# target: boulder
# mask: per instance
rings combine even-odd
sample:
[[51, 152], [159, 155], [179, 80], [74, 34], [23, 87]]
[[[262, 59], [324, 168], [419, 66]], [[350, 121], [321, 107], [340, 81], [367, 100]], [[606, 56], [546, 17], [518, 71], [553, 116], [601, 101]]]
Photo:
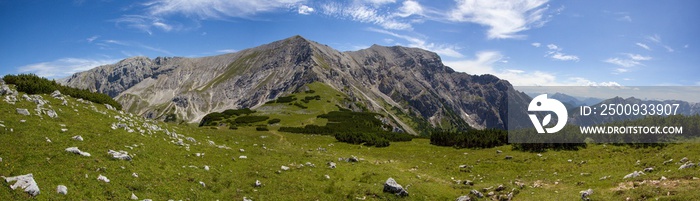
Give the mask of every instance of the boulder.
[[29, 111], [27, 109], [21, 108], [16, 108], [16, 112], [19, 114], [27, 116], [30, 115]]
[[281, 169], [285, 171], [289, 170], [291, 168], [287, 166], [281, 166]]
[[40, 190], [36, 182], [33, 178], [33, 173], [28, 173], [30, 174], [16, 176], [12, 177], [4, 177], [6, 182], [10, 183], [8, 182], [17, 181], [9, 187], [12, 189], [13, 191], [19, 187], [32, 196], [37, 196], [40, 192]]
[[329, 168], [334, 169], [336, 168], [336, 163], [332, 162], [328, 162]]
[[690, 160], [686, 157], [685, 157], [681, 159], [680, 162], [681, 163], [685, 163], [689, 161]]
[[499, 185], [495, 190], [494, 188], [495, 191], [499, 192], [506, 189], [506, 187], [505, 186], [501, 184], [502, 185]]
[[590, 200], [589, 196], [593, 194], [593, 190], [591, 189], [586, 189], [588, 190], [584, 190], [579, 192], [581, 196], [581, 199], [584, 200]]
[[645, 174], [641, 171], [635, 171], [623, 177], [623, 179], [634, 178]]
[[352, 156], [348, 158], [347, 161], [350, 162], [359, 162], [358, 158], [356, 156]]
[[46, 114], [50, 117], [52, 118], [56, 118], [58, 117], [57, 113], [53, 110], [48, 110], [47, 112], [46, 110]]
[[463, 195], [459, 197], [455, 200], [458, 201], [471, 201], [471, 198], [470, 197], [466, 195]]
[[479, 198], [483, 198], [484, 196], [482, 193], [475, 189], [473, 189], [469, 192]]
[[131, 200], [138, 200], [138, 198], [133, 192], [130, 197]]
[[206, 187], [206, 185], [203, 181], [199, 181], [199, 183], [202, 187]]
[[87, 152], [84, 152], [80, 150], [76, 147], [68, 147], [70, 148], [66, 148], [65, 151], [76, 154], [80, 154], [79, 155], [88, 157], [92, 155], [91, 154]]
[[642, 171], [647, 172], [653, 172], [654, 170], [654, 168], [653, 167], [650, 167], [646, 168]]
[[57, 193], [65, 195], [67, 194], [67, 187], [64, 185], [58, 185], [57, 188]]
[[209, 166], [205, 165], [204, 168], [207, 172], [208, 171], [210, 170]]
[[679, 167], [679, 170], [690, 168], [696, 167], [695, 166], [695, 164], [688, 162], [684, 164]]
[[243, 197], [243, 201], [253, 201], [253, 200], [246, 197]]
[[71, 138], [71, 139], [79, 141], [83, 141], [84, 140], [82, 136], [78, 135], [74, 136]]
[[120, 150], [120, 151], [109, 150], [108, 153], [108, 154], [112, 155], [112, 157], [116, 159], [125, 160], [129, 161], [132, 160], [132, 157], [128, 155], [128, 152]]
[[392, 178], [388, 178], [385, 183], [384, 185], [383, 192], [387, 192], [395, 194], [402, 197], [407, 196], [409, 195], [407, 191], [399, 184]]
[[98, 181], [102, 181], [108, 183], [111, 181], [106, 177], [100, 174], [97, 178]]
[[255, 187], [261, 187], [262, 185], [262, 183], [258, 180], [256, 180], [254, 184]]
[[56, 98], [62, 97], [62, 95], [60, 91], [58, 90], [56, 90], [50, 94], [51, 97]]

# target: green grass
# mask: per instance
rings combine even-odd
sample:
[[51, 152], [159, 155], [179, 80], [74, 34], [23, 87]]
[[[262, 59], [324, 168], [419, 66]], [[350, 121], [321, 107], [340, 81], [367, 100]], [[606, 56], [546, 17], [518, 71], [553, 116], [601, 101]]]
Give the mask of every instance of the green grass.
[[[127, 200], [132, 192], [142, 199], [167, 200], [241, 200], [244, 196], [256, 200], [355, 200], [363, 197], [369, 200], [452, 200], [472, 190], [505, 185], [508, 191], [516, 186], [512, 183], [517, 180], [527, 185], [515, 196], [515, 200], [580, 200], [578, 192], [589, 188], [594, 189], [593, 200], [641, 200], [643, 195], [649, 196], [646, 200], [693, 200], [699, 197], [700, 180], [692, 180], [700, 175], [700, 168], [678, 170], [679, 164], [675, 163], [685, 156], [696, 163], [700, 158], [700, 143], [675, 144], [662, 148], [634, 148], [606, 145], [591, 145], [579, 151], [548, 151], [539, 156], [535, 153], [512, 151], [510, 145], [486, 149], [458, 149], [430, 145], [428, 139], [415, 139], [409, 142], [393, 142], [390, 147], [376, 148], [337, 142], [333, 137], [282, 133], [269, 125], [270, 131], [256, 131], [255, 126], [243, 127], [234, 130], [156, 123], [162, 128], [182, 135], [184, 142], [190, 144], [189, 150], [172, 142], [176, 141], [162, 131], [151, 134], [128, 133], [123, 129], [111, 130], [110, 125], [118, 121], [113, 116], [130, 116], [107, 110], [103, 105], [94, 104], [101, 113], [93, 111], [89, 105], [69, 99], [70, 106], [61, 106], [59, 101], [44, 95], [59, 116], [55, 119], [35, 116], [35, 104], [23, 100], [14, 105], [0, 102], [0, 136], [0, 176], [11, 176], [32, 173], [42, 191], [35, 200]], [[280, 119], [280, 126], [298, 126], [305, 124], [325, 125], [314, 117], [319, 114], [304, 114], [302, 109], [286, 104], [266, 104], [274, 109], [258, 110], [257, 116], [266, 111], [270, 117]], [[311, 100], [306, 106], [326, 112], [337, 110], [333, 101], [342, 100], [335, 91], [317, 82], [309, 87], [323, 100]], [[390, 176], [406, 188], [411, 196], [403, 198], [382, 192], [382, 184]], [[0, 182], [0, 200], [18, 200], [31, 199], [28, 195], [20, 190], [11, 190], [8, 183]], [[112, 160], [107, 153], [108, 149], [128, 151], [133, 157], [132, 161]], [[622, 179], [625, 174], [655, 166], [655, 171], [634, 179]], [[93, 155], [85, 157], [65, 152], [64, 148], [75, 146]], [[662, 185], [638, 184], [644, 180], [658, 180], [662, 175], [669, 179]], [[339, 157], [346, 158], [353, 155], [365, 160], [355, 163], [337, 161]], [[67, 185], [69, 195], [59, 195], [55, 191], [58, 184]], [[28, 108], [32, 113], [31, 117], [16, 114], [15, 108]], [[474, 187], [457, 184], [454, 180], [471, 180], [475, 182]], [[112, 181], [108, 183], [95, 180], [100, 173]], [[71, 140], [73, 135], [81, 135], [86, 139], [82, 142]], [[225, 149], [210, 145], [207, 140], [230, 147]], [[635, 186], [639, 186], [633, 189], [617, 190], [619, 185]], [[337, 169], [331, 169], [325, 164], [330, 161], [337, 163]], [[143, 124], [143, 118], [131, 118], [137, 126]], [[252, 185], [259, 179], [264, 186], [256, 188]], [[662, 165], [667, 159], [674, 159], [674, 164]], [[316, 167], [298, 166], [307, 162], [313, 163]], [[196, 138], [197, 143], [188, 142], [185, 137]], [[65, 124], [68, 131], [62, 133], [60, 124]], [[280, 171], [282, 165], [292, 167], [287, 171]], [[504, 160], [505, 155], [513, 156], [513, 160]], [[542, 183], [541, 187], [533, 188], [533, 183]], [[463, 164], [473, 167], [464, 169], [458, 167]], [[131, 176], [132, 172], [138, 173], [138, 179]], [[203, 157], [197, 157], [194, 153], [204, 153]], [[598, 180], [604, 176], [612, 176], [605, 180]], [[199, 181], [206, 183], [206, 187], [200, 186]], [[238, 159], [243, 154], [249, 159]], [[51, 138], [51, 143], [46, 142], [45, 137]], [[202, 169], [206, 165], [210, 167], [209, 171]], [[132, 149], [124, 147], [138, 145]], [[504, 151], [497, 155], [496, 150]]]

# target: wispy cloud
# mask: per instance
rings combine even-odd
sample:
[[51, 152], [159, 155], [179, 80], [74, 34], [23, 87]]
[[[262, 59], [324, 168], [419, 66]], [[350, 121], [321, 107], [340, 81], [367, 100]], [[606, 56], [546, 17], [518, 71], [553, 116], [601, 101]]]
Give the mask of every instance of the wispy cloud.
[[658, 34], [656, 34], [652, 35], [646, 36], [646, 39], [650, 41], [651, 41], [657, 45], [658, 45], [664, 48], [669, 52], [674, 52], [675, 50], [669, 46], [664, 43], [661, 38]]
[[96, 35], [91, 37], [90, 37], [86, 39], [85, 40], [89, 43], [91, 43], [100, 37], [101, 36]]
[[440, 45], [432, 43], [428, 43], [423, 39], [406, 35], [399, 34], [389, 31], [380, 29], [370, 28], [367, 30], [375, 32], [389, 35], [393, 36], [397, 38], [404, 39], [410, 43], [406, 45], [410, 47], [415, 47], [432, 51], [443, 56], [453, 57], [456, 58], [460, 58], [464, 56], [456, 50], [459, 48], [452, 45]]
[[489, 27], [487, 34], [488, 39], [497, 39], [520, 38], [525, 37], [518, 32], [521, 32], [531, 28], [543, 26], [547, 21], [543, 16], [548, 7], [546, 4], [549, 0], [527, 0], [495, 1], [465, 0], [459, 0], [455, 9], [450, 12], [449, 17], [450, 21], [463, 22], [468, 22], [480, 24]]
[[536, 43], [531, 43], [532, 46], [536, 47], [540, 47], [541, 45], [541, 43], [535, 42]]
[[562, 78], [554, 73], [539, 71], [528, 72], [524, 70], [516, 69], [500, 69], [494, 66], [500, 62], [505, 58], [499, 51], [480, 51], [482, 52], [477, 52], [474, 58], [469, 60], [460, 60], [444, 61], [445, 65], [449, 66], [456, 71], [477, 75], [489, 74], [494, 75], [502, 79], [506, 79], [512, 84], [516, 86], [609, 86], [619, 86], [618, 82], [596, 82], [580, 77], [570, 77]]
[[20, 73], [31, 73], [35, 74], [39, 76], [50, 78], [60, 78], [69, 76], [75, 73], [85, 71], [101, 65], [112, 64], [117, 62], [119, 60], [109, 59], [94, 59], [72, 58], [63, 58], [54, 61], [37, 63], [27, 65], [19, 67], [17, 70]]
[[220, 53], [234, 53], [238, 51], [234, 49], [221, 49], [223, 50], [218, 50], [215, 52]]
[[375, 7], [367, 5], [354, 3], [354, 4], [331, 2], [333, 3], [322, 4], [321, 9], [322, 13], [329, 16], [365, 23], [369, 23], [381, 26], [382, 28], [392, 30], [411, 30], [412, 26], [410, 22], [402, 20], [403, 19], [390, 13], [381, 12], [380, 10]]
[[643, 43], [637, 42], [636, 45], [644, 49], [651, 51], [652, 49], [647, 45]]
[[[152, 35], [154, 30], [161, 30], [166, 32], [187, 29], [182, 23], [166, 20], [171, 16], [184, 16], [191, 20], [206, 20], [210, 19], [221, 20], [225, 20], [229, 18], [250, 18], [260, 13], [272, 12], [279, 10], [288, 10], [296, 7], [299, 14], [310, 14], [315, 10], [311, 7], [300, 4], [303, 0], [262, 0], [254, 1], [232, 0], [153, 0], [145, 3], [136, 4], [139, 11], [144, 11], [136, 14], [124, 15], [114, 20], [117, 26], [136, 29]], [[196, 22], [194, 26], [199, 26]]]
[[640, 65], [645, 65], [641, 62], [643, 61], [647, 61], [653, 59], [651, 56], [645, 56], [637, 54], [626, 53], [622, 53], [627, 56], [622, 58], [617, 57], [605, 59], [604, 62], [613, 64], [618, 66], [621, 68], [618, 68], [614, 69], [614, 73], [624, 73], [629, 72], [631, 67], [639, 66]]
[[[578, 62], [580, 59], [579, 57], [575, 55], [571, 55], [563, 53], [563, 48], [560, 47], [554, 44], [549, 44], [545, 47], [550, 50], [546, 52], [545, 57], [548, 57], [556, 60], [563, 61], [574, 61]], [[535, 47], [539, 47], [539, 45]]]
[[156, 52], [161, 53], [168, 55], [175, 55], [169, 51], [159, 48], [151, 46], [136, 42], [125, 41], [115, 40], [104, 40], [103, 43], [97, 45], [108, 46], [108, 44], [121, 45], [119, 46], [133, 47], [140, 48]]

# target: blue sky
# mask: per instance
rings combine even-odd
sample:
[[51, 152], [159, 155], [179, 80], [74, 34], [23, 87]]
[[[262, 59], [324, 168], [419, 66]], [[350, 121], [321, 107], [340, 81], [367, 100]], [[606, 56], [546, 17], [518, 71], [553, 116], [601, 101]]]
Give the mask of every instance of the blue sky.
[[104, 64], [110, 64], [131, 56], [170, 56], [201, 57], [233, 52], [297, 35], [325, 44], [342, 51], [358, 50], [376, 44], [388, 46], [397, 45], [422, 48], [438, 53], [445, 64], [458, 71], [474, 74], [492, 74], [508, 80], [515, 85], [608, 85], [641, 86], [676, 85], [691, 86], [700, 85], [700, 39], [700, 22], [700, 1], [621, 0], [617, 1], [477, 0], [438, 1], [416, 0], [357, 0], [341, 1], [273, 0], [248, 1], [184, 0], [120, 1], [115, 0], [35, 1], [18, 1], [0, 0], [0, 74], [32, 73], [51, 78], [60, 78]]

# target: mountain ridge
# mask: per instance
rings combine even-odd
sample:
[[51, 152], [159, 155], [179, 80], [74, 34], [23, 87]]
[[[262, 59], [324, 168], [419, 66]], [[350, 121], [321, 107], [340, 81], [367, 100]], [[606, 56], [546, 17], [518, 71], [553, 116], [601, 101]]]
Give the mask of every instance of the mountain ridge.
[[189, 122], [196, 122], [207, 113], [237, 108], [253, 108], [273, 99], [293, 92], [312, 82], [320, 82], [350, 96], [353, 102], [364, 106], [371, 111], [389, 114], [395, 123], [407, 131], [416, 134], [430, 128], [457, 129], [462, 130], [470, 128], [506, 128], [506, 96], [511, 84], [492, 75], [471, 75], [456, 72], [443, 64], [438, 54], [421, 49], [396, 46], [388, 47], [374, 45], [366, 49], [342, 52], [297, 35], [289, 38], [227, 54], [199, 58], [161, 57], [150, 59], [143, 57], [128, 58], [115, 64], [102, 66], [73, 75], [64, 81], [65, 85], [106, 93], [115, 98], [129, 111], [151, 118], [159, 118], [167, 114], [174, 114]]

